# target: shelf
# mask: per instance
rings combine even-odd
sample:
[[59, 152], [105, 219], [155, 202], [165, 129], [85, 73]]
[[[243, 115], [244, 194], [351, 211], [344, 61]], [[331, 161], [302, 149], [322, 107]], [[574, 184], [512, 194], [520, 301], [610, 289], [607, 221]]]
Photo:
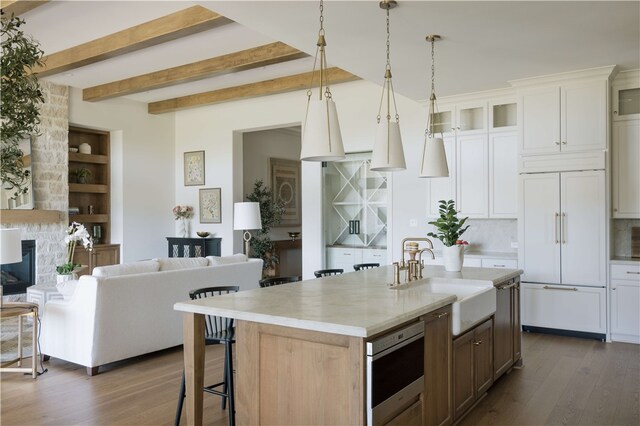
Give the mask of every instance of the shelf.
[[108, 157], [105, 155], [89, 154], [73, 153], [69, 152], [69, 162], [91, 163], [94, 164], [108, 164]]
[[91, 215], [85, 214], [77, 214], [75, 215], [69, 215], [69, 222], [73, 221], [84, 224], [85, 223], [108, 223], [109, 219], [108, 215], [104, 214], [95, 214]]
[[108, 193], [108, 185], [98, 184], [85, 184], [69, 183], [69, 192], [82, 193]]
[[62, 211], [54, 210], [19, 210], [21, 209], [8, 210], [0, 210], [0, 223], [7, 223], [16, 224], [23, 223], [34, 224], [53, 223], [57, 223], [64, 220], [64, 214]]

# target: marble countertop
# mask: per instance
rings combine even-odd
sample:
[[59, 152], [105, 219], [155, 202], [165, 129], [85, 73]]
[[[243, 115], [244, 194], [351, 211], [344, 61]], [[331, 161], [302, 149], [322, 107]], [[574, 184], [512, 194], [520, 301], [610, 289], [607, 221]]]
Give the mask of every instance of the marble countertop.
[[640, 258], [634, 257], [619, 256], [611, 258], [610, 262], [613, 264], [628, 264], [635, 265], [639, 263], [640, 263]]
[[[452, 303], [456, 300], [456, 296], [449, 294], [428, 293], [421, 285], [421, 281], [415, 281], [404, 289], [389, 289], [387, 284], [393, 282], [393, 269], [390, 265], [361, 271], [345, 273], [340, 275], [257, 289], [211, 298], [176, 303], [173, 308], [179, 311], [215, 315], [250, 321], [331, 333], [361, 337], [369, 337]], [[456, 281], [464, 280], [484, 281], [496, 284], [520, 275], [523, 271], [515, 269], [466, 268], [456, 273], [446, 272], [442, 266], [425, 266], [422, 283], [429, 278], [448, 278]]]

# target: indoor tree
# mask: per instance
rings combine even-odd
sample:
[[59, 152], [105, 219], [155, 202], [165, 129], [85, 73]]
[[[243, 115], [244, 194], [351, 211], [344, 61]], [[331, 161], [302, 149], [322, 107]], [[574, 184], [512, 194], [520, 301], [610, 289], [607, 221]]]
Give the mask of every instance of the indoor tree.
[[1, 37], [2, 55], [0, 59], [1, 75], [0, 98], [1, 126], [0, 132], [1, 146], [0, 178], [4, 188], [14, 191], [13, 198], [28, 191], [30, 172], [24, 168], [23, 159], [23, 153], [19, 146], [20, 141], [38, 133], [38, 126], [40, 122], [39, 111], [40, 104], [44, 102], [44, 97], [36, 75], [31, 72], [34, 67], [42, 65], [43, 52], [38, 42], [23, 32], [20, 28], [26, 21], [16, 16], [7, 17], [2, 10], [1, 23]]
[[265, 186], [262, 179], [255, 180], [253, 191], [246, 195], [247, 200], [253, 202], [259, 202], [262, 227], [251, 240], [251, 246], [253, 254], [257, 257], [263, 259], [263, 270], [267, 271], [273, 269], [279, 262], [279, 257], [273, 253], [273, 244], [269, 236], [269, 232], [272, 226], [280, 223], [284, 210], [284, 203], [280, 200], [274, 201], [272, 190]]

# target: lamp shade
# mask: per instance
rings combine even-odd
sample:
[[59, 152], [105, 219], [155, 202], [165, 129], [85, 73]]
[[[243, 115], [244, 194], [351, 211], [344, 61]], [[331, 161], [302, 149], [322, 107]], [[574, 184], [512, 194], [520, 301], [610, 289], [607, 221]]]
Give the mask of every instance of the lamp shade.
[[388, 120], [381, 120], [377, 127], [370, 169], [376, 171], [385, 172], [389, 172], [405, 170], [406, 166], [399, 124]]
[[234, 230], [254, 230], [262, 228], [260, 209], [260, 206], [258, 202], [239, 202], [234, 204]]
[[420, 172], [419, 177], [448, 177], [449, 173], [443, 139], [441, 138], [426, 138], [423, 152]]
[[21, 262], [22, 260], [21, 230], [16, 228], [12, 228], [8, 229], [0, 229], [0, 264], [9, 264]]
[[311, 161], [334, 161], [344, 159], [345, 155], [335, 102], [327, 98], [320, 100], [309, 100], [303, 133], [300, 160]]

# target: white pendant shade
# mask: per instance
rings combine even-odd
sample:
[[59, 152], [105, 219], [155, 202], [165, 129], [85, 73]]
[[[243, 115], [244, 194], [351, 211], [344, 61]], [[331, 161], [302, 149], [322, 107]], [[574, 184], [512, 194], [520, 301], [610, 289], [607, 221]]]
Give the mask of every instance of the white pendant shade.
[[370, 169], [376, 171], [385, 172], [389, 172], [405, 170], [406, 166], [400, 130], [398, 123], [386, 120], [381, 120], [377, 127]]
[[22, 260], [21, 229], [16, 228], [10, 228], [6, 229], [0, 229], [0, 264], [9, 264], [21, 262]]
[[311, 161], [330, 161], [343, 160], [345, 156], [338, 118], [336, 107], [334, 101], [325, 98], [321, 100], [309, 100], [303, 133], [300, 160]]
[[238, 202], [234, 204], [234, 230], [254, 230], [262, 228], [260, 209], [260, 206], [258, 202]]
[[449, 173], [443, 139], [441, 138], [426, 138], [423, 151], [421, 166], [419, 177], [448, 177]]

